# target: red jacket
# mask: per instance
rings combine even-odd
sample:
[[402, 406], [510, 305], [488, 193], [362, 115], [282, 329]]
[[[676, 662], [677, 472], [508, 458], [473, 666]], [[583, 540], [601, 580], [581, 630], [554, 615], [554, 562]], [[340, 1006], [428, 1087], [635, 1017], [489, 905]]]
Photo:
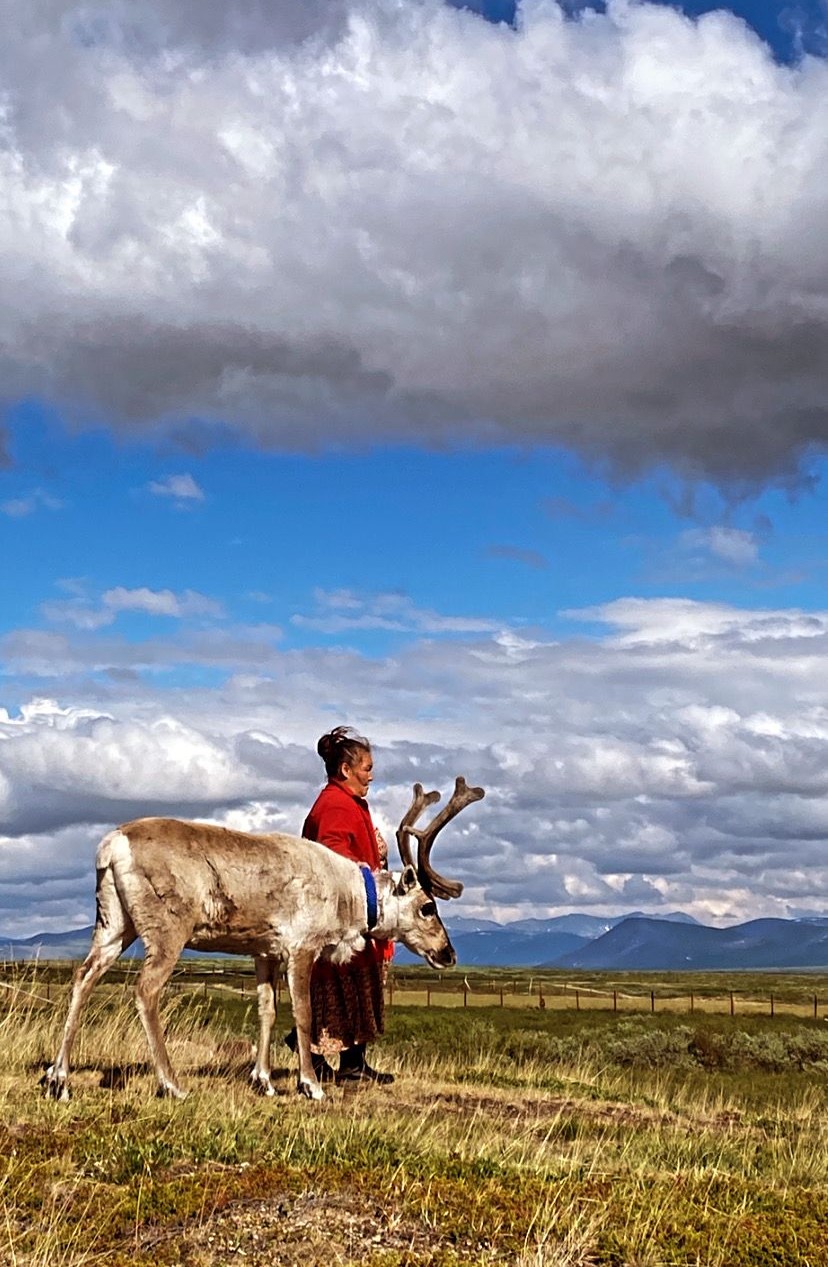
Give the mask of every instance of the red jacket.
[[337, 853], [358, 863], [367, 863], [373, 871], [379, 870], [381, 866], [375, 831], [366, 799], [351, 794], [340, 782], [330, 781], [322, 790], [306, 818], [302, 831], [304, 837], [323, 844]]
[[[380, 870], [381, 863], [375, 830], [366, 800], [351, 793], [340, 783], [332, 780], [323, 788], [305, 820], [302, 831], [303, 837], [321, 843], [335, 852], [358, 863], [367, 863], [374, 872]], [[373, 940], [352, 962], [362, 961], [362, 957], [381, 960], [393, 958], [394, 946], [391, 941]]]

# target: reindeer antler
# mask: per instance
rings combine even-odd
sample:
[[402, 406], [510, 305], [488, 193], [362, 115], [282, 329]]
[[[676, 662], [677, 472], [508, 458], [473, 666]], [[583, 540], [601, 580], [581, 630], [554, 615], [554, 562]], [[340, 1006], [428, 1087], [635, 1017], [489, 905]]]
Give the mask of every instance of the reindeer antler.
[[468, 787], [463, 776], [457, 776], [455, 784], [455, 790], [450, 800], [426, 827], [418, 828], [413, 825], [425, 808], [440, 799], [440, 793], [436, 791], [424, 793], [421, 783], [414, 784], [412, 804], [399, 825], [396, 835], [399, 852], [404, 865], [414, 866], [408, 836], [416, 836], [418, 843], [417, 873], [421, 887], [432, 896], [445, 899], [459, 897], [463, 890], [462, 882], [446, 879], [434, 870], [430, 862], [430, 855], [436, 836], [445, 825], [463, 809], [484, 796], [484, 789], [480, 787]]
[[396, 831], [396, 837], [399, 853], [404, 866], [410, 866], [416, 869], [412, 856], [409, 838], [409, 834], [413, 834], [413, 825], [426, 807], [437, 802], [440, 798], [439, 790], [425, 793], [420, 783], [414, 783], [412, 805], [402, 819]]

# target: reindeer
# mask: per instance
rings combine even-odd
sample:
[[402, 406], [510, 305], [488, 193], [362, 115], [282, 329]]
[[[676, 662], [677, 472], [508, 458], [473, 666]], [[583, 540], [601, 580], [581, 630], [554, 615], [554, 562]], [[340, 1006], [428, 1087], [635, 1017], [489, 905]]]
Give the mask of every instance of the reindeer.
[[[158, 1013], [159, 996], [184, 948], [254, 956], [260, 1033], [251, 1080], [254, 1088], [271, 1097], [270, 1047], [275, 1015], [275, 970], [285, 962], [296, 1027], [299, 1062], [298, 1092], [318, 1101], [324, 1094], [312, 1069], [310, 979], [314, 962], [323, 954], [338, 963], [347, 962], [370, 938], [397, 939], [435, 968], [453, 967], [456, 956], [434, 900], [459, 897], [463, 884], [440, 876], [431, 866], [430, 853], [438, 832], [465, 807], [482, 798], [485, 790], [469, 786], [458, 776], [451, 799], [426, 827], [414, 826], [424, 809], [441, 798], [415, 783], [412, 803], [395, 834], [403, 866], [401, 873], [375, 872], [306, 839], [281, 834], [255, 835], [211, 825], [166, 818], [142, 818], [123, 825], [102, 838], [96, 857], [96, 924], [90, 952], [76, 973], [60, 1051], [42, 1079], [48, 1095], [67, 1101], [70, 1053], [82, 1012], [95, 983], [139, 936], [145, 944], [145, 957], [136, 988], [136, 1005], [148, 1042], [159, 1084], [158, 1094], [185, 1098], [170, 1062]], [[409, 841], [412, 835], [418, 842], [416, 866]]]

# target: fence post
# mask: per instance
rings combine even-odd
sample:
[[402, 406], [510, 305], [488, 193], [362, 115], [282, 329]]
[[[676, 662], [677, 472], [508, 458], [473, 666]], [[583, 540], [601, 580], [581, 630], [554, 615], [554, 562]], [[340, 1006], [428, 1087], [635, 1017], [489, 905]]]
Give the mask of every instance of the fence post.
[[617, 1013], [617, 990], [613, 989], [613, 1011]]
[[774, 1016], [774, 997], [772, 993], [770, 995], [770, 1015], [772, 1019]]
[[655, 1011], [655, 996], [654, 991], [651, 990], [650, 994], [651, 1012], [654, 1013]]
[[575, 992], [576, 1010], [580, 1011], [580, 994], [578, 989], [576, 987]]
[[814, 993], [813, 1000], [813, 1015], [814, 1019], [817, 1019], [818, 1007], [817, 999], [817, 995]]
[[501, 985], [500, 992], [500, 1007], [503, 1008], [504, 1006], [504, 991]]
[[732, 991], [730, 993], [730, 1015], [733, 1016], [735, 1015], [735, 1008], [734, 995]]
[[692, 1014], [694, 1011], [694, 994], [695, 993], [691, 992], [690, 997], [690, 1013]]

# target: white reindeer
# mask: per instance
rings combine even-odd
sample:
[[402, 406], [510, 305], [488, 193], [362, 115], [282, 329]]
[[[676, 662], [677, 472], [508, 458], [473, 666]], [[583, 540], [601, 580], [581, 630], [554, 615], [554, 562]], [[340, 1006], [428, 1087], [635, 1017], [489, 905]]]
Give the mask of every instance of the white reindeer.
[[[49, 1095], [66, 1101], [71, 1048], [84, 1006], [95, 983], [139, 936], [145, 944], [145, 957], [136, 988], [136, 1003], [156, 1070], [161, 1096], [185, 1097], [169, 1060], [158, 1012], [159, 996], [184, 948], [252, 955], [256, 965], [259, 1032], [257, 1052], [251, 1079], [255, 1088], [271, 1096], [270, 1049], [275, 1014], [275, 969], [285, 963], [296, 1026], [300, 1093], [314, 1099], [324, 1098], [310, 1059], [310, 980], [313, 963], [322, 955], [346, 963], [368, 938], [397, 939], [437, 968], [454, 966], [456, 956], [433, 899], [459, 897], [463, 885], [440, 876], [431, 866], [430, 855], [436, 834], [465, 807], [483, 797], [484, 789], [470, 787], [458, 776], [451, 800], [424, 829], [414, 825], [424, 809], [439, 800], [439, 792], [424, 793], [420, 783], [396, 833], [403, 868], [401, 874], [375, 873], [314, 842], [282, 834], [254, 835], [210, 825], [165, 818], [138, 819], [107, 834], [97, 848], [96, 924], [90, 952], [76, 973], [60, 1051], [42, 1079]], [[409, 836], [418, 838], [417, 865], [412, 860]]]

